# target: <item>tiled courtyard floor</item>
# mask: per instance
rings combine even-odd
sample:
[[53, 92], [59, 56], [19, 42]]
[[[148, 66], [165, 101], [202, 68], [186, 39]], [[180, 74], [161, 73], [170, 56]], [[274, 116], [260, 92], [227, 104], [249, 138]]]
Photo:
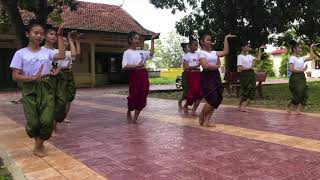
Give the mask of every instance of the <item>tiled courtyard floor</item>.
[[15, 162], [15, 166], [29, 179], [73, 179], [148, 180], [155, 180], [159, 179], [168, 180], [180, 179], [184, 180], [249, 179], [320, 179], [320, 116], [315, 114], [289, 115], [279, 110], [273, 110], [251, 109], [250, 113], [239, 113], [235, 107], [227, 106], [221, 106], [214, 116], [218, 124], [216, 128], [205, 128], [198, 126], [198, 119], [177, 112], [177, 101], [149, 99], [147, 107], [140, 116], [144, 121], [143, 125], [126, 124], [126, 96], [110, 95], [103, 89], [95, 90], [79, 90], [68, 117], [72, 124], [59, 124], [59, 135], [51, 139], [48, 145], [49, 156], [42, 159], [33, 157], [31, 153], [32, 141], [26, 135], [23, 127], [25, 123], [22, 106], [11, 104], [10, 100], [17, 96], [17, 93], [8, 92], [0, 94], [0, 150]]

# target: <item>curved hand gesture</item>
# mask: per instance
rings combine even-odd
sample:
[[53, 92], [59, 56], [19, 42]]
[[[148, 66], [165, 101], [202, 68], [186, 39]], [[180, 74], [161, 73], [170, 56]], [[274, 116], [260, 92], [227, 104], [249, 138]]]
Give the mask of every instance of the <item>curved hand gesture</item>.
[[34, 78], [35, 81], [37, 81], [41, 80], [41, 75], [43, 68], [43, 63], [38, 70]]
[[59, 27], [57, 33], [57, 34], [62, 36], [64, 31], [64, 27], [65, 25], [63, 22]]

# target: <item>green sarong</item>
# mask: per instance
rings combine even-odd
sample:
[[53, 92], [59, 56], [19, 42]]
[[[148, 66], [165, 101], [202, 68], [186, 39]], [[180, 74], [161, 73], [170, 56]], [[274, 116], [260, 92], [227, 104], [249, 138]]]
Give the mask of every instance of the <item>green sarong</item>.
[[308, 91], [307, 93], [308, 88], [306, 82], [306, 78], [304, 73], [292, 73], [289, 79], [289, 88], [292, 94], [292, 102], [294, 105], [298, 105], [300, 103], [305, 106], [307, 102], [308, 96]]
[[25, 128], [28, 136], [32, 138], [37, 137], [41, 138], [43, 140], [48, 140], [52, 134], [53, 128], [54, 111], [55, 103], [55, 94], [54, 90], [56, 89], [56, 79], [49, 77], [44, 77], [41, 81], [33, 82], [24, 82], [22, 85], [22, 89], [23, 107], [25, 116], [27, 123]]
[[76, 93], [76, 89], [73, 73], [70, 69], [69, 71], [64, 71], [64, 72], [66, 76], [67, 85], [66, 90], [66, 101], [68, 102], [72, 102], [74, 100]]
[[183, 98], [187, 99], [186, 98], [188, 93], [188, 85], [187, 72], [185, 71], [184, 70], [181, 77], [182, 79], [182, 84], [183, 94]]
[[66, 74], [62, 71], [55, 77], [57, 80], [57, 84], [55, 92], [55, 102], [54, 117], [55, 121], [59, 123], [63, 122], [66, 116], [66, 97], [67, 83], [67, 79]]
[[247, 70], [249, 71], [244, 71], [240, 73], [240, 92], [241, 96], [243, 99], [244, 100], [250, 99], [251, 100], [255, 97], [256, 85], [256, 76], [254, 71], [252, 70]]

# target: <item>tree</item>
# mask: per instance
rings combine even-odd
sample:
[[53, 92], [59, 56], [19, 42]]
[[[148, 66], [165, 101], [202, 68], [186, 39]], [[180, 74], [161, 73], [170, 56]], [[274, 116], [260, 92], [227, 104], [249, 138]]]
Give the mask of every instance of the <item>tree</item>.
[[256, 62], [255, 67], [255, 69], [259, 72], [267, 72], [267, 74], [270, 78], [271, 77], [275, 76], [275, 74], [273, 70], [273, 63], [271, 59], [270, 60], [270, 55], [266, 53], [262, 53], [261, 60]]
[[[156, 46], [154, 58], [152, 62], [149, 63], [154, 63], [154, 65], [157, 69], [174, 68], [181, 67], [181, 57], [183, 53], [181, 46], [180, 46], [182, 42], [187, 42], [185, 39], [174, 32], [169, 32], [165, 38], [161, 40], [156, 40], [155, 45]], [[148, 65], [151, 66], [153, 65]]]
[[32, 0], [34, 1], [26, 0], [0, 0], [1, 6], [6, 10], [5, 13], [1, 13], [1, 18], [3, 23], [5, 19], [9, 20], [5, 23], [8, 23], [16, 33], [18, 43], [20, 47], [25, 46], [26, 42], [25, 35], [25, 27], [19, 9], [28, 11], [34, 13], [35, 17], [42, 25], [46, 25], [49, 14], [52, 20], [58, 23], [62, 21], [61, 14], [63, 12], [63, 8], [67, 7], [71, 9], [72, 11], [76, 10], [77, 4], [75, 0]]
[[[277, 34], [285, 32], [293, 27], [297, 27], [297, 35], [300, 37], [305, 37], [311, 41], [316, 41], [320, 34], [320, 3], [316, 0], [301, 1], [299, 0], [231, 0], [187, 0], [183, 1], [169, 0], [150, 0], [150, 2], [159, 8], [173, 9], [173, 13], [177, 10], [186, 10], [186, 6], [191, 6], [194, 10], [193, 12], [186, 16], [179, 22], [176, 25], [177, 32], [181, 35], [188, 36], [191, 34], [197, 34], [199, 30], [211, 32], [214, 39], [213, 49], [222, 49], [224, 36], [228, 33], [232, 33], [238, 36], [239, 40], [250, 40], [253, 48], [256, 48], [263, 44], [273, 42], [277, 39], [270, 39], [268, 38], [270, 34]], [[234, 67], [235, 60], [228, 60], [228, 56], [226, 61], [231, 63], [230, 67]], [[235, 44], [234, 47], [239, 49], [239, 44]]]

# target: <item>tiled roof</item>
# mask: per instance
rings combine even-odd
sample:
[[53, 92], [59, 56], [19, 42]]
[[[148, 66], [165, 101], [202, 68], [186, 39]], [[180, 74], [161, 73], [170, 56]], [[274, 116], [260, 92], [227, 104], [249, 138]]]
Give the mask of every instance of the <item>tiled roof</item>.
[[287, 49], [285, 48], [281, 48], [276, 50], [270, 53], [273, 55], [279, 55], [283, 54], [287, 52]]
[[[123, 9], [121, 7], [113, 5], [104, 4], [85, 2], [78, 2], [78, 6], [76, 11], [72, 12], [66, 8], [63, 13], [62, 17], [66, 25], [65, 27], [71, 29], [86, 30], [106, 32], [123, 33], [128, 33], [133, 30], [141, 34], [146, 35], [151, 35], [154, 33], [144, 28], [130, 15]], [[21, 11], [24, 22], [27, 22], [35, 16], [30, 13], [25, 11]], [[50, 25], [52, 21], [49, 20]]]

